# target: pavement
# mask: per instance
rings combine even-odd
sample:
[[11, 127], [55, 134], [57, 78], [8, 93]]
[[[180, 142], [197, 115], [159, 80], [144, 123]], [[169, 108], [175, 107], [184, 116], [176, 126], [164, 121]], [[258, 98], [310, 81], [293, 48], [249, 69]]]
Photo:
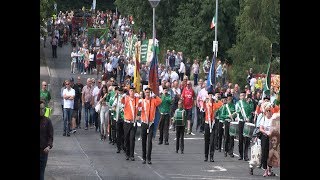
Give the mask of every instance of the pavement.
[[[63, 128], [61, 105], [60, 90], [63, 80], [70, 78], [71, 76], [75, 78], [79, 74], [70, 74], [70, 58], [71, 48], [70, 44], [62, 47], [58, 47], [57, 54], [59, 58], [51, 59], [51, 47], [47, 44], [47, 48], [42, 48], [43, 54], [45, 55], [46, 65], [40, 65], [40, 82], [45, 79], [50, 85], [50, 91], [52, 95], [52, 100], [50, 105], [53, 107], [53, 114], [51, 118], [54, 126], [54, 136], [53, 147], [49, 153], [45, 175], [45, 179], [50, 180], [91, 180], [124, 179], [150, 179], [154, 180], [161, 179], [267, 179], [262, 177], [264, 170], [260, 169], [254, 169], [254, 175], [249, 175], [249, 167], [248, 162], [238, 160], [238, 142], [236, 139], [234, 148], [235, 158], [223, 157], [223, 152], [215, 152], [214, 158], [215, 162], [204, 162], [204, 142], [202, 133], [194, 132], [196, 135], [185, 135], [185, 147], [184, 154], [175, 153], [175, 131], [169, 130], [169, 145], [158, 145], [159, 132], [153, 141], [152, 158], [152, 164], [142, 164], [142, 152], [141, 143], [136, 136], [135, 147], [135, 161], [126, 161], [124, 152], [116, 154], [116, 146], [108, 143], [108, 141], [101, 141], [99, 134], [95, 129], [84, 130], [84, 115], [82, 115], [82, 129], [78, 129], [77, 132], [69, 137], [62, 136]], [[280, 179], [280, 168], [274, 168], [274, 172], [279, 176], [266, 178], [269, 179]], [[79, 75], [82, 79], [84, 85], [86, 78], [96, 77], [96, 75]]]

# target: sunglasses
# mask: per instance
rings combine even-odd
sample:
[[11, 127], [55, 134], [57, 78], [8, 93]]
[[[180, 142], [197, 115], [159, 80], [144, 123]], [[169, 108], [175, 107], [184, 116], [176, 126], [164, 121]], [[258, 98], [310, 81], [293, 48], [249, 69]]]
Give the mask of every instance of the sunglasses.
[[46, 86], [48, 85], [44, 85], [42, 86]]
[[64, 84], [67, 85], [71, 85], [69, 84]]

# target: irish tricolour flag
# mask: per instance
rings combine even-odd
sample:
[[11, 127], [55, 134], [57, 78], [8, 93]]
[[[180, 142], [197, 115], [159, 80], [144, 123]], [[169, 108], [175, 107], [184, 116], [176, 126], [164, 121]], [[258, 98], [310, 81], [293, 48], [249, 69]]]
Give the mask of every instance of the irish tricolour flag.
[[216, 25], [216, 19], [217, 18], [213, 17], [210, 27], [212, 30]]

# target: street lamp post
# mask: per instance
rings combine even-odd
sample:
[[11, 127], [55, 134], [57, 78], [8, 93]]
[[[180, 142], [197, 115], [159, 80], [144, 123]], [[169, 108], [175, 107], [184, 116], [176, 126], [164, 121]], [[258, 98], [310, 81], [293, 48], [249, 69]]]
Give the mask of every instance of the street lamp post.
[[151, 5], [151, 6], [153, 9], [153, 43], [154, 53], [156, 49], [155, 46], [155, 9], [158, 4], [159, 4], [160, 0], [148, 0]]

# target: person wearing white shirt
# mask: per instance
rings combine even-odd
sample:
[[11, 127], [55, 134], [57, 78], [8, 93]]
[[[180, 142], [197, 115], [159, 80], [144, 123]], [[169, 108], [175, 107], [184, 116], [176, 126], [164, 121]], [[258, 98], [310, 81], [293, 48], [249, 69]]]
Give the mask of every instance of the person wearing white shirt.
[[272, 174], [271, 169], [271, 167], [267, 165], [267, 162], [269, 154], [269, 137], [271, 132], [272, 116], [272, 110], [271, 112], [272, 107], [271, 103], [268, 102], [264, 107], [264, 112], [265, 116], [261, 119], [260, 124], [260, 132], [262, 133], [261, 140], [261, 146], [262, 150], [261, 161], [263, 169], [265, 169], [265, 171], [263, 175], [264, 177], [268, 176]]
[[217, 82], [221, 82], [222, 73], [222, 69], [221, 60], [219, 60], [217, 64], [216, 73]]
[[[94, 86], [92, 93], [93, 101], [93, 107], [95, 107], [97, 105], [98, 101], [97, 97], [100, 92], [102, 86], [101, 85], [101, 80], [97, 80], [97, 84], [98, 85]], [[97, 131], [99, 131], [100, 127], [100, 123], [98, 118], [99, 118], [98, 114], [95, 110], [95, 108], [92, 108], [93, 114], [93, 119], [95, 124], [96, 130]], [[92, 82], [96, 81], [94, 80], [96, 79], [92, 78]]]
[[64, 130], [63, 136], [70, 136], [70, 127], [71, 117], [73, 112], [74, 104], [75, 90], [70, 86], [70, 82], [71, 81], [67, 80], [65, 82], [66, 87], [63, 91], [64, 107], [63, 105], [64, 117], [64, 125], [63, 132]]
[[249, 85], [250, 85], [251, 92], [254, 92], [255, 91], [255, 87], [256, 81], [257, 81], [255, 77], [253, 76], [250, 81]]
[[132, 79], [134, 75], [134, 71], [135, 65], [134, 67], [134, 63], [131, 59], [130, 64], [129, 62], [127, 69], [128, 67], [128, 74], [131, 78]]
[[74, 74], [75, 72], [77, 58], [78, 54], [75, 48], [73, 48], [73, 52], [71, 52], [71, 73]]
[[168, 81], [169, 79], [169, 75], [167, 71], [168, 70], [165, 70], [161, 72], [161, 79], [164, 80]]
[[183, 80], [183, 79], [185, 72], [186, 68], [185, 70], [185, 65], [183, 61], [180, 62], [180, 67], [178, 71], [179, 73], [179, 77], [182, 82]]
[[108, 60], [108, 63], [105, 64], [105, 68], [107, 72], [107, 79], [111, 78], [113, 69], [111, 62], [111, 60]]
[[198, 92], [197, 99], [197, 112], [198, 110], [197, 114], [198, 114], [197, 124], [196, 131], [199, 127], [200, 129], [200, 133], [203, 133], [204, 131], [204, 122], [205, 114], [203, 106], [203, 103], [208, 95], [208, 91], [206, 89], [206, 84], [204, 83], [203, 82], [201, 87], [202, 89]]
[[170, 74], [171, 83], [176, 80], [177, 82], [179, 80], [179, 76], [173, 69]]

